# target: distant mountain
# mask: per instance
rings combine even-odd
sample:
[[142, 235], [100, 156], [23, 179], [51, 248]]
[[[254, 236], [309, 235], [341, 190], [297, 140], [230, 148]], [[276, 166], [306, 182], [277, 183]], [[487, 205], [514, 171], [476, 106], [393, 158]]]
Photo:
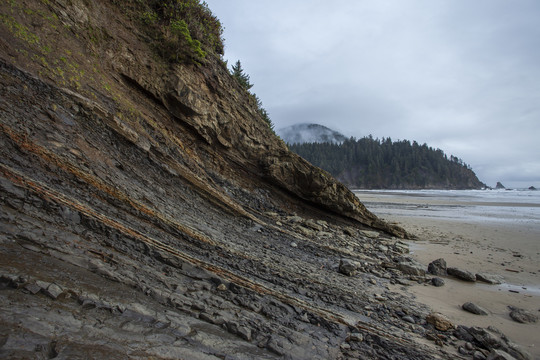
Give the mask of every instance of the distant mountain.
[[289, 145], [290, 150], [298, 154], [313, 164], [327, 171], [346, 185], [353, 188], [372, 189], [479, 189], [487, 187], [477, 177], [470, 167], [457, 157], [452, 156], [448, 157], [442, 150], [433, 148], [406, 140], [393, 142], [390, 138], [379, 140], [369, 136], [357, 140], [352, 138], [339, 143], [306, 143]]
[[343, 134], [324, 126], [318, 124], [306, 123], [301, 124], [297, 124], [283, 128], [277, 130], [277, 134], [288, 144], [317, 143], [326, 143], [341, 144], [347, 139]]

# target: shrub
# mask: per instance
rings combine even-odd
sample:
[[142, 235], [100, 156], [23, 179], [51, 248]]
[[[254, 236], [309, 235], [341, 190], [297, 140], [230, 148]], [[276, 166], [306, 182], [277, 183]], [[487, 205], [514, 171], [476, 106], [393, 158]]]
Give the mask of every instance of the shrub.
[[150, 25], [156, 24], [158, 20], [159, 19], [158, 14], [153, 11], [146, 11], [142, 14], [141, 19], [145, 24]]
[[[190, 50], [192, 55], [196, 58], [204, 58], [207, 52], [215, 53], [219, 55], [223, 55], [224, 49], [222, 36], [223, 30], [220, 22], [212, 13], [205, 2], [201, 2], [198, 0], [149, 0], [149, 4], [151, 8], [158, 16], [158, 22], [165, 37], [172, 34], [177, 36], [179, 41], [179, 47], [187, 45]], [[179, 54], [176, 54], [177, 61]]]
[[221, 56], [224, 52], [224, 48], [222, 36], [223, 30], [221, 23], [211, 12], [206, 2], [198, 0], [109, 0], [114, 4], [134, 18], [140, 21], [142, 28], [152, 41], [155, 49], [166, 60], [174, 62], [201, 62], [209, 52]]
[[170, 59], [173, 60], [178, 61], [182, 53], [181, 49], [185, 46], [187, 46], [195, 56], [197, 58], [206, 58], [206, 53], [201, 48], [201, 41], [192, 39], [187, 23], [183, 20], [172, 20], [169, 25], [169, 45], [171, 54], [169, 54]]

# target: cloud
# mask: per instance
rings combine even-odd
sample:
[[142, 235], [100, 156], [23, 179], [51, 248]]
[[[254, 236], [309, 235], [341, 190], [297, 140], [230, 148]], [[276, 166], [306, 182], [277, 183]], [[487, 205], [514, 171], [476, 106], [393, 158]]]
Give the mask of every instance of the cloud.
[[539, 159], [540, 147], [536, 138], [540, 132], [540, 17], [540, 2], [533, 0], [510, 2], [505, 0], [447, 1], [416, 0], [358, 1], [353, 0], [319, 1], [289, 1], [209, 0], [209, 6], [225, 25], [226, 56], [230, 63], [239, 59], [255, 85], [252, 90], [260, 97], [277, 127], [308, 121], [319, 123], [351, 136], [359, 137], [371, 134], [378, 137], [415, 140], [454, 154], [473, 166], [481, 180], [489, 183], [511, 177], [516, 182], [518, 177], [509, 175], [523, 173], [523, 178], [540, 187]]

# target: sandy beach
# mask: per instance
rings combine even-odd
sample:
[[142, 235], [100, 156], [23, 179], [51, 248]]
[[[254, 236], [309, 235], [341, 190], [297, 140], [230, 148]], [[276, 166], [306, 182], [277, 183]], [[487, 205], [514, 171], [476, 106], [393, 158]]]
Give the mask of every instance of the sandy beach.
[[[519, 213], [512, 219], [490, 219], [490, 210], [501, 207], [512, 215], [512, 210], [524, 207], [536, 211], [539, 204], [483, 202], [461, 202], [459, 198], [455, 200], [396, 193], [359, 192], [357, 194], [370, 210], [387, 221], [397, 223], [418, 238], [409, 242], [412, 257], [427, 266], [433, 260], [444, 258], [449, 267], [456, 267], [476, 273], [487, 273], [504, 277], [501, 285], [491, 285], [479, 282], [469, 283], [445, 276], [445, 286], [417, 285], [411, 286], [410, 290], [420, 302], [445, 315], [455, 324], [468, 326], [495, 327], [531, 354], [533, 359], [540, 359], [540, 323], [522, 324], [510, 319], [508, 305], [521, 308], [540, 316], [540, 228], [536, 220], [530, 221], [520, 219]], [[472, 302], [488, 311], [490, 315], [482, 316], [463, 311], [460, 306], [466, 302]], [[483, 216], [459, 216], [464, 212], [470, 214], [472, 207], [484, 212]]]

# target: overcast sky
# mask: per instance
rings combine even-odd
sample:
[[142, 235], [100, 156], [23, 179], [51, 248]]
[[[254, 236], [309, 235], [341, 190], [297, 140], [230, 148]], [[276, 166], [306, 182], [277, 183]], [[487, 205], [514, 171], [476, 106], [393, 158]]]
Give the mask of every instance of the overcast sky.
[[481, 180], [493, 187], [498, 180], [508, 187], [540, 187], [540, 0], [368, 0], [207, 0], [208, 5], [225, 27], [225, 57], [231, 65], [239, 59], [254, 86], [251, 90], [259, 96], [277, 129], [297, 123], [318, 123], [357, 138], [372, 134], [375, 138], [390, 137], [394, 140], [415, 140], [461, 158], [471, 166]]

